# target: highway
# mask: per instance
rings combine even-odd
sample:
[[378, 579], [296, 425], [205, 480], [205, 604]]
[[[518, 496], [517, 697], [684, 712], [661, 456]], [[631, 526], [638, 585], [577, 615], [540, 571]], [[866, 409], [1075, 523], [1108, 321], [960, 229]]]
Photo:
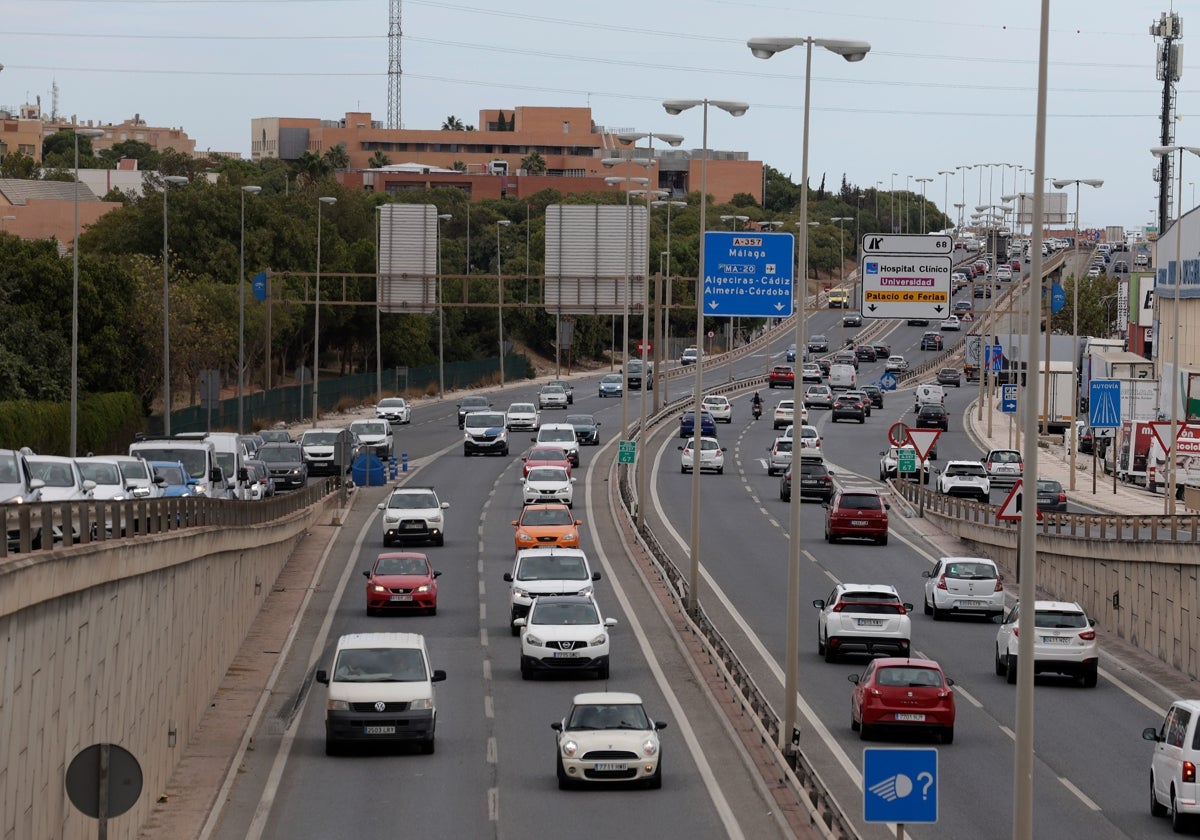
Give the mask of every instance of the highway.
[[[433, 485], [450, 505], [446, 546], [426, 549], [442, 576], [437, 616], [366, 618], [360, 573], [381, 548], [373, 505], [356, 509], [336, 547], [313, 614], [305, 617], [305, 642], [287, 665], [278, 698], [240, 772], [213, 837], [433, 836], [464, 837], [545, 835], [548, 826], [568, 826], [571, 837], [783, 837], [761, 788], [753, 782], [664, 628], [655, 603], [625, 561], [603, 491], [611, 447], [585, 450], [575, 497], [585, 548], [603, 574], [595, 595], [605, 614], [614, 616], [612, 677], [606, 686], [583, 677], [522, 682], [517, 668], [518, 642], [507, 633], [507, 589], [500, 576], [512, 565], [512, 519], [518, 511], [519, 437], [509, 458], [463, 458], [452, 402], [422, 407], [397, 439], [414, 466], [413, 482]], [[937, 622], [921, 614], [922, 572], [943, 549], [918, 535], [895, 503], [890, 546], [824, 543], [822, 507], [804, 504], [800, 666], [802, 747], [864, 838], [895, 836], [892, 828], [861, 824], [861, 742], [849, 726], [849, 675], [861, 671], [863, 658], [828, 664], [816, 654], [814, 598], [825, 598], [835, 581], [892, 583], [918, 608], [912, 618], [914, 650], [939, 660], [956, 685], [959, 720], [954, 744], [940, 748], [940, 811], [937, 826], [907, 826], [908, 837], [1009, 837], [1016, 691], [993, 671], [994, 624], [969, 620]], [[1144, 787], [1148, 753], [1140, 737], [1141, 727], [1157, 723], [1169, 697], [1102, 649], [1100, 685], [1090, 690], [1051, 675], [1037, 679], [1036, 836], [1083, 832], [1097, 838], [1166, 835], [1168, 824], [1149, 817]], [[702, 476], [702, 601], [777, 709], [782, 706], [788, 513], [762, 458], [775, 434], [768, 423], [750, 421], [748, 390], [735, 397], [734, 422], [717, 428], [727, 453], [726, 474]], [[438, 688], [438, 746], [432, 757], [387, 749], [331, 759], [323, 753], [323, 687], [310, 684], [313, 669], [328, 666], [328, 650], [339, 634], [384, 629], [423, 632], [435, 666], [449, 672]], [[575, 692], [605, 689], [638, 691], [653, 716], [664, 720], [664, 790], [557, 791], [550, 723], [562, 716]], [[809, 415], [824, 437], [824, 453], [843, 485], [878, 486], [878, 456], [889, 424], [912, 418], [909, 393], [892, 394], [864, 425], [833, 423], [818, 409]], [[691, 477], [679, 473], [677, 425], [660, 425], [643, 454], [654, 467], [648, 521], [677, 560], [687, 555]], [[976, 391], [948, 389], [951, 429], [939, 443], [939, 461], [980, 456], [961, 427], [962, 413]], [[574, 411], [596, 413], [606, 445], [619, 426], [620, 401], [598, 399], [593, 386], [596, 378], [577, 380]], [[789, 340], [781, 335], [767, 354], [751, 355], [735, 363], [735, 376], [761, 375], [768, 361], [781, 361]], [[926, 328], [900, 325], [886, 338], [895, 352], [920, 361], [919, 339]], [[810, 332], [838, 336], [841, 309], [813, 312]], [[526, 383], [492, 397], [498, 408], [534, 396], [537, 388]], [[669, 380], [671, 400], [691, 393], [692, 378]], [[724, 365], [704, 373], [706, 387], [726, 384]], [[765, 415], [790, 391], [763, 390]], [[879, 378], [881, 362], [862, 365], [860, 382]], [[612, 822], [624, 810], [632, 820]]]

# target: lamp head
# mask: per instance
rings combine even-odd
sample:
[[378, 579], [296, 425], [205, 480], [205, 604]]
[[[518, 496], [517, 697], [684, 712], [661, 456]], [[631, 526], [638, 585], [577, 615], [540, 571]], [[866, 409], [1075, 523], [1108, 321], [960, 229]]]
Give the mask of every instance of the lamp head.
[[445, 213], [447, 214], [438, 214], [437, 219], [445, 221], [453, 218], [452, 214]]
[[104, 131], [100, 129], [90, 128], [77, 128], [74, 132], [78, 137], [95, 138], [103, 136]]
[[664, 108], [669, 115], [678, 115], [687, 110], [697, 105], [701, 104], [701, 100], [687, 100], [682, 99], [678, 100], [667, 100], [662, 103]]
[[172, 176], [168, 175], [163, 177], [164, 183], [168, 185], [180, 185], [188, 183], [188, 178], [184, 176]]
[[255, 195], [259, 194], [263, 188], [261, 186], [253, 185], [245, 185], [240, 188], [244, 194]]
[[747, 45], [754, 57], [761, 59], [769, 59], [779, 52], [785, 51], [795, 45], [792, 39], [784, 39], [764, 37], [748, 39]]
[[496, 221], [498, 226], [508, 226], [511, 224], [511, 220], [505, 219], [500, 219]]
[[338, 199], [336, 197], [328, 196], [319, 197], [319, 202], [324, 204], [331, 205], [336, 204]]
[[627, 159], [621, 158], [605, 158], [601, 160], [601, 164], [606, 168], [612, 168], [623, 163], [628, 162]]
[[646, 138], [649, 134], [645, 132], [625, 132], [617, 134], [617, 138], [620, 142], [628, 144], [635, 143], [639, 140]]

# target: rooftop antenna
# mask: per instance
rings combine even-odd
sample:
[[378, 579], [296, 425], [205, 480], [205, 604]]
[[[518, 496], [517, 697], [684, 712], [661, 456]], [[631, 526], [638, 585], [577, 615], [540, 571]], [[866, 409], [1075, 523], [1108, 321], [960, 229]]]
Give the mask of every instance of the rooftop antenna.
[[389, 7], [388, 43], [389, 47], [387, 110], [387, 129], [398, 129], [402, 127], [401, 110], [401, 46], [402, 36], [401, 13], [402, 0], [390, 0]]
[[[1150, 33], [1153, 37], [1163, 39], [1157, 50], [1156, 78], [1163, 83], [1161, 110], [1161, 146], [1173, 146], [1174, 136], [1173, 114], [1175, 107], [1175, 84], [1181, 78], [1182, 64], [1182, 44], [1177, 42], [1182, 38], [1182, 18], [1172, 11], [1160, 15], [1159, 20], [1150, 26]], [[1158, 229], [1160, 233], [1166, 230], [1169, 213], [1171, 194], [1173, 156], [1163, 154], [1153, 175], [1159, 186], [1158, 207]]]

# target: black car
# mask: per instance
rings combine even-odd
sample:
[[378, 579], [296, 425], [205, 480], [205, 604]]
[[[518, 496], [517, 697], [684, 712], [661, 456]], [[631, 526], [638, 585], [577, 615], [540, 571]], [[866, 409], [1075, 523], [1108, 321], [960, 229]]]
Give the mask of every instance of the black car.
[[934, 403], [928, 403], [921, 406], [917, 414], [916, 423], [916, 428], [938, 428], [948, 432], [948, 414], [942, 405]]
[[872, 407], [881, 408], [881, 410], [884, 406], [884, 392], [879, 386], [873, 385], [862, 385], [858, 390], [864, 392], [870, 399]]
[[939, 333], [931, 332], [926, 332], [922, 338], [920, 348], [922, 350], [941, 350], [943, 345], [942, 337]]
[[929, 326], [930, 322], [928, 318], [910, 318], [905, 322], [909, 326]]
[[826, 337], [822, 335], [814, 335], [809, 337], [807, 345], [809, 352], [818, 353], [828, 352], [829, 347]]
[[937, 375], [937, 384], [945, 386], [950, 385], [957, 387], [961, 387], [961, 374], [959, 370], [955, 368], [943, 368], [938, 370]]
[[1048, 479], [1037, 479], [1037, 509], [1063, 512], [1067, 511], [1067, 497], [1060, 481]]
[[257, 451], [258, 459], [267, 465], [276, 490], [295, 489], [305, 487], [309, 470], [303, 460], [301, 448], [298, 443], [266, 443]]
[[579, 445], [600, 445], [598, 427], [601, 423], [589, 414], [575, 414], [566, 416], [564, 422], [573, 426]]
[[992, 298], [992, 287], [988, 284], [977, 284], [974, 289], [973, 296], [978, 299], [987, 298]]
[[862, 327], [862, 316], [858, 313], [852, 313], [843, 316], [843, 326], [848, 327]]
[[875, 362], [877, 358], [873, 345], [860, 345], [855, 348], [855, 356], [859, 362]]
[[[826, 503], [831, 500], [836, 490], [833, 479], [834, 473], [828, 469], [821, 458], [803, 457], [799, 458], [801, 473], [799, 489], [800, 497], [815, 497]], [[780, 498], [786, 502], [791, 500], [793, 464], [782, 476], [780, 482]]]
[[875, 351], [877, 359], [885, 359], [891, 355], [891, 346], [886, 343], [876, 342], [871, 345]]
[[492, 406], [492, 402], [486, 397], [482, 396], [467, 396], [462, 398], [461, 402], [457, 404], [457, 422], [459, 430], [464, 428], [464, 419], [467, 414], [472, 412], [489, 410]]
[[831, 422], [836, 422], [840, 419], [848, 419], [857, 420], [860, 424], [865, 423], [866, 413], [864, 406], [859, 397], [848, 395], [844, 392], [837, 395], [833, 401]]

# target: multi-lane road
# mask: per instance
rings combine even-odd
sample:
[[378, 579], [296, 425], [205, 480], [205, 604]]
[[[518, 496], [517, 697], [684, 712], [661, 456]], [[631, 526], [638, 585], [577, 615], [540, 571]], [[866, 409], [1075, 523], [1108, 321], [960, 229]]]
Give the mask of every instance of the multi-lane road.
[[[766, 792], [703, 692], [653, 598], [628, 561], [604, 491], [620, 416], [619, 400], [598, 400], [592, 378], [576, 380], [575, 412], [592, 412], [601, 420], [604, 446], [584, 451], [575, 493], [584, 547], [603, 576], [595, 595], [605, 614], [616, 617], [611, 679], [520, 680], [517, 641], [508, 634], [507, 572], [514, 554], [511, 521], [519, 509], [520, 437], [514, 435], [511, 458], [463, 458], [452, 401], [421, 407], [398, 439], [414, 467], [410, 481], [433, 485], [449, 503], [446, 546], [425, 549], [442, 574], [437, 616], [366, 618], [360, 572], [382, 548], [373, 502], [386, 491], [364, 489], [329, 557], [327, 571], [282, 677], [272, 713], [255, 735], [213, 837], [443, 836], [448, 837], [771, 837], [785, 834]], [[816, 654], [814, 598], [825, 598], [835, 581], [894, 584], [915, 605], [912, 644], [955, 678], [959, 717], [954, 745], [939, 747], [939, 824], [907, 827], [910, 837], [1009, 837], [1016, 693], [991, 667], [996, 625], [970, 620], [935, 622], [921, 614], [922, 571], [954, 546], [920, 536], [894, 504], [890, 546], [824, 543], [821, 505], [803, 504], [800, 690], [802, 747], [864, 837], [895, 836], [887, 827], [862, 825], [861, 747], [849, 724], [849, 675], [862, 671], [863, 658], [828, 664]], [[1154, 836], [1170, 831], [1166, 823], [1148, 816], [1148, 749], [1140, 738], [1142, 726], [1156, 724], [1170, 697], [1106, 651], [1102, 653], [1100, 685], [1089, 690], [1055, 677], [1038, 677], [1036, 692], [1035, 835]], [[768, 422], [750, 420], [749, 391], [735, 396], [734, 421], [717, 429], [727, 457], [725, 474], [702, 476], [702, 600], [778, 710], [782, 704], [788, 510], [762, 460], [775, 433]], [[313, 668], [327, 666], [328, 649], [339, 634], [371, 630], [404, 630], [425, 633], [436, 666], [450, 675], [438, 688], [438, 747], [434, 756], [387, 750], [329, 759], [323, 752], [324, 687], [310, 683]], [[665, 721], [663, 790], [557, 791], [550, 722], [561, 717], [574, 693], [607, 688], [641, 693], [652, 715]], [[821, 430], [825, 455], [843, 485], [878, 486], [878, 461], [888, 424], [913, 418], [910, 393], [893, 393], [865, 424], [831, 424], [827, 414], [814, 409], [809, 420]], [[677, 426], [665, 424], [640, 448], [652, 472], [647, 520], [673, 554], [687, 556], [691, 477], [679, 474]], [[960, 425], [974, 389], [949, 389], [950, 430], [939, 443], [939, 460], [980, 456]], [[767, 351], [736, 362], [734, 377], [760, 375], [769, 361], [781, 361], [789, 338], [782, 335]], [[919, 363], [921, 327], [898, 326], [886, 338], [895, 352]], [[841, 309], [813, 313], [810, 332], [839, 336]], [[532, 398], [537, 388], [525, 383], [493, 396], [497, 407]], [[668, 380], [669, 399], [684, 397], [693, 386], [688, 378]], [[709, 388], [728, 382], [729, 369], [705, 371]], [[766, 415], [790, 391], [763, 391]], [[859, 381], [878, 379], [883, 361], [863, 365]]]

